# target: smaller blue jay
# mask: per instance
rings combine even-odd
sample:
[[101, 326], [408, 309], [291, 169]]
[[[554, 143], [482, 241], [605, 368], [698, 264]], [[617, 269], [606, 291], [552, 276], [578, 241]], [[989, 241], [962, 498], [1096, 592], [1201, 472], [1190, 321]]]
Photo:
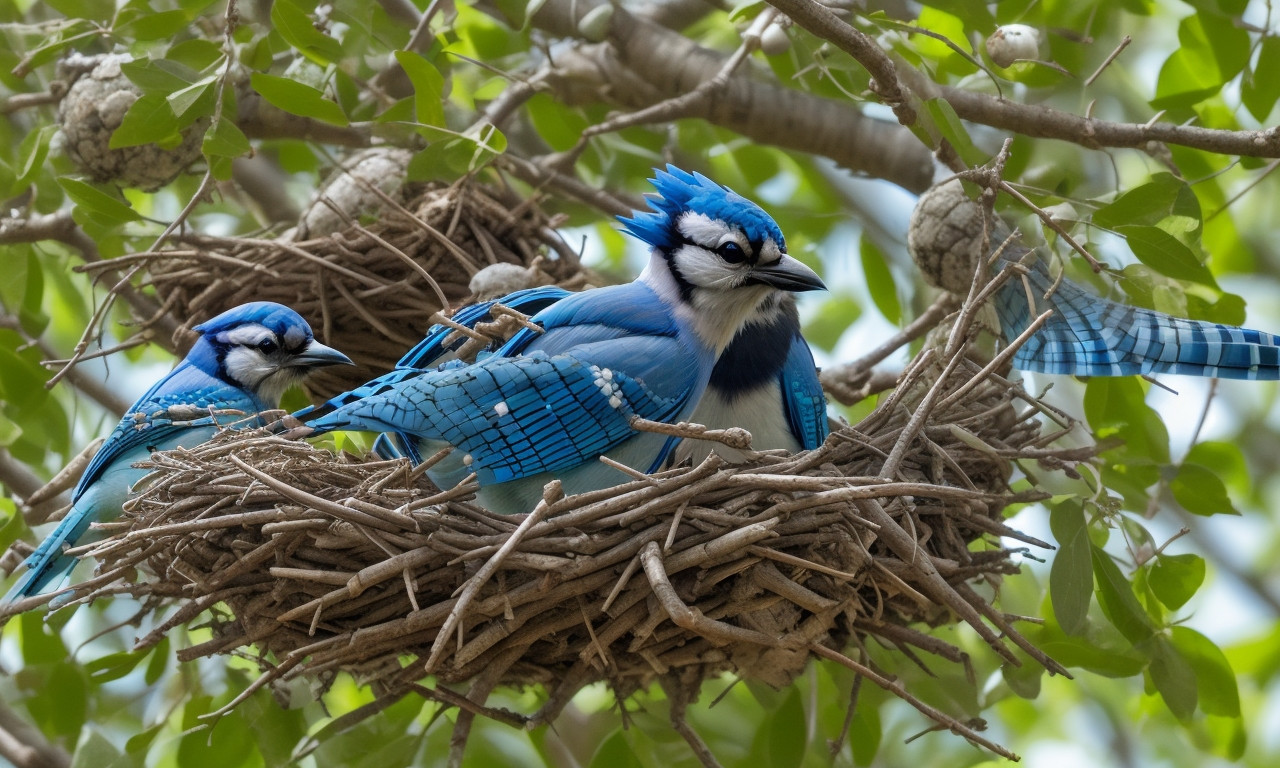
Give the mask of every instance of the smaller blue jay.
[[653, 210], [623, 219], [625, 230], [652, 246], [649, 265], [635, 282], [567, 296], [532, 317], [545, 331], [522, 330], [489, 356], [471, 365], [450, 365], [416, 374], [388, 374], [397, 381], [375, 382], [371, 392], [307, 423], [317, 433], [340, 429], [400, 433], [414, 441], [421, 457], [451, 445], [455, 450], [429, 473], [438, 486], [449, 488], [474, 472], [480, 482], [480, 503], [499, 513], [529, 512], [541, 497], [543, 484], [558, 477], [569, 494], [613, 486], [622, 476], [596, 460], [601, 455], [648, 472], [661, 467], [673, 445], [665, 436], [632, 429], [632, 417], [665, 422], [687, 420], [708, 385], [716, 360], [775, 294], [824, 288], [816, 273], [786, 254], [784, 237], [774, 221], [755, 204], [704, 177], [669, 166], [652, 180], [659, 193], [648, 201]]
[[312, 368], [336, 364], [353, 364], [345, 355], [316, 341], [307, 322], [293, 310], [274, 302], [254, 302], [235, 307], [193, 328], [201, 335], [185, 358], [131, 407], [91, 461], [73, 491], [71, 510], [25, 562], [29, 569], [4, 598], [3, 604], [56, 589], [70, 574], [77, 560], [63, 553], [66, 548], [99, 539], [89, 526], [118, 516], [133, 487], [148, 471], [132, 465], [146, 459], [152, 451], [194, 446], [209, 440], [219, 428], [231, 423], [257, 425], [256, 414], [276, 408], [284, 391], [302, 380]]

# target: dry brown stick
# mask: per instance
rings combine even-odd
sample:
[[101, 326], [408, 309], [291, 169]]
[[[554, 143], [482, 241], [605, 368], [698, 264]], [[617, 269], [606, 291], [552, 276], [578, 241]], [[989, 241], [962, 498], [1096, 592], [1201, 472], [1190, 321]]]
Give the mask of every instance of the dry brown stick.
[[769, 647], [779, 646], [779, 641], [761, 632], [735, 626], [708, 618], [698, 608], [688, 606], [679, 596], [670, 582], [661, 554], [661, 547], [655, 542], [649, 542], [641, 552], [641, 562], [652, 589], [671, 621], [680, 627], [719, 644], [742, 642]]
[[429, 674], [435, 669], [455, 628], [458, 630], [458, 646], [462, 647], [463, 618], [465, 612], [481, 588], [497, 570], [504, 560], [529, 533], [547, 514], [550, 507], [560, 494], [560, 483], [556, 481], [548, 485], [542, 500], [511, 535], [507, 541], [466, 584], [458, 595], [455, 603], [433, 644], [423, 671]]
[[1021, 760], [1018, 755], [983, 737], [966, 724], [927, 704], [908, 692], [900, 681], [883, 676], [869, 667], [817, 643], [810, 643], [809, 650], [821, 657], [840, 664], [869, 680], [903, 700], [930, 719], [972, 742], [994, 753], [1013, 761]]

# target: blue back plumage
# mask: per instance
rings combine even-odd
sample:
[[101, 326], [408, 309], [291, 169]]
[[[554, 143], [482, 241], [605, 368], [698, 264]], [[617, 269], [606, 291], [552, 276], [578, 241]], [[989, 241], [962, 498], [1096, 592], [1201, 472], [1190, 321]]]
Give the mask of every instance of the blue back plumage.
[[[6, 596], [4, 602], [39, 594], [68, 575], [77, 560], [62, 553], [65, 548], [91, 541], [91, 524], [117, 517], [134, 484], [147, 473], [131, 465], [147, 458], [153, 450], [192, 447], [208, 440], [220, 427], [257, 425], [256, 414], [277, 405], [279, 393], [314, 366], [351, 362], [345, 356], [315, 341], [308, 323], [292, 309], [270, 302], [255, 302], [235, 307], [194, 328], [200, 335], [185, 359], [134, 403], [87, 466], [71, 495], [72, 509], [26, 561], [28, 570]], [[240, 381], [237, 376], [253, 376], [251, 383]]]
[[1056, 312], [1015, 354], [1012, 362], [1015, 368], [1037, 372], [1083, 376], [1109, 376], [1175, 374], [1222, 378], [1275, 380], [1280, 377], [1280, 340], [1272, 334], [1231, 326], [1174, 317], [1153, 310], [1121, 304], [1099, 297], [1066, 279], [1058, 281], [1041, 259], [1030, 263], [1027, 279], [1038, 302], [1053, 287], [1053, 293], [1034, 311], [1028, 306], [1026, 289], [1016, 277], [1001, 287], [993, 301], [1006, 339], [1016, 338], [1029, 324], [1033, 316], [1050, 307]]

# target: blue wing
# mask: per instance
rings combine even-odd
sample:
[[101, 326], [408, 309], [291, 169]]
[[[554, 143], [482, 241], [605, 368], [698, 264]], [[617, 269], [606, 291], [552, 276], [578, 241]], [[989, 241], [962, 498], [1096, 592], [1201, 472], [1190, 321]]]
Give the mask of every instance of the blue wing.
[[[574, 355], [549, 356], [542, 351], [515, 358], [490, 357], [474, 365], [425, 373], [394, 389], [340, 409], [312, 425], [322, 429], [345, 429], [404, 433], [420, 440], [441, 441], [457, 447], [482, 483], [498, 483], [549, 471], [560, 471], [591, 461], [636, 434], [628, 422], [632, 415], [667, 422], [685, 409], [694, 385], [691, 375], [684, 378], [685, 397], [662, 397], [633, 376], [590, 362], [590, 347]], [[636, 345], [637, 351], [658, 351], [662, 341]]]
[[[427, 332], [423, 339], [404, 355], [393, 370], [357, 388], [334, 397], [324, 403], [302, 409], [292, 415], [307, 423], [339, 408], [383, 391], [388, 387], [416, 376], [423, 372], [450, 361], [455, 353], [466, 343], [467, 338], [445, 325], [433, 325]], [[473, 329], [478, 324], [493, 320], [490, 311], [494, 304], [498, 303], [527, 315], [533, 315], [571, 293], [554, 285], [515, 291], [497, 300], [468, 305], [457, 310], [450, 320]]]
[[[688, 413], [700, 395], [711, 365], [710, 352], [683, 342], [671, 315], [647, 286], [634, 283], [566, 297], [533, 317], [545, 332], [521, 331], [492, 355], [470, 366], [449, 366], [381, 386], [378, 390], [308, 423], [317, 433], [338, 429], [399, 433], [408, 440], [388, 440], [383, 443], [426, 441], [451, 444], [468, 457], [482, 483], [499, 483], [544, 472], [564, 470], [594, 460], [637, 434], [629, 425], [631, 415], [667, 422]], [[651, 461], [658, 466], [666, 452]]]
[[[218, 417], [217, 422], [223, 424], [255, 415], [264, 408], [244, 391], [209, 375], [184, 360], [176, 368], [136, 401], [105, 441], [86, 468], [72, 494], [73, 501], [99, 478], [104, 469], [126, 454], [136, 453], [139, 449], [160, 445], [171, 447], [179, 436], [194, 428], [207, 427], [206, 434], [212, 435], [217, 425], [209, 413], [209, 409], [235, 411]], [[194, 445], [201, 441], [184, 443]]]
[[817, 448], [825, 441], [829, 433], [826, 400], [817, 373], [816, 365], [811, 352], [802, 335], [797, 331], [794, 336], [783, 368], [779, 374], [779, 385], [782, 393], [783, 405], [792, 432], [803, 449], [810, 450]]
[[[1163, 373], [1239, 379], [1280, 379], [1280, 340], [1272, 334], [1208, 322], [1177, 318], [1152, 310], [1120, 304], [1094, 295], [1068, 280], [1057, 281], [1041, 260], [1030, 263], [1027, 279], [1037, 301], [1054, 288], [1044, 307], [1056, 310], [1046, 323], [1015, 354], [1012, 365], [1023, 370], [1083, 376], [1116, 376]], [[994, 302], [1006, 339], [1014, 339], [1027, 328], [1033, 316], [1022, 281], [1014, 277], [999, 290]]]

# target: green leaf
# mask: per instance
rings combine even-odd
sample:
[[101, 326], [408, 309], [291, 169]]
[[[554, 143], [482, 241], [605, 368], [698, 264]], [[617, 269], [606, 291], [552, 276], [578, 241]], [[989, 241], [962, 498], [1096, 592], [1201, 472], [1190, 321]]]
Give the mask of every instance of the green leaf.
[[13, 194], [17, 194], [36, 181], [37, 176], [43, 168], [48, 154], [51, 139], [57, 131], [57, 125], [46, 125], [27, 133], [18, 148], [18, 155], [22, 162], [16, 169], [16, 178], [14, 184]]
[[[186, 87], [173, 92], [167, 96], [167, 101], [176, 116], [192, 119], [212, 112], [213, 99], [216, 81], [216, 76], [210, 75]], [[209, 108], [198, 111], [194, 114], [188, 115], [192, 108], [203, 101], [207, 103]]]
[[1177, 468], [1177, 473], [1169, 485], [1174, 497], [1181, 506], [1189, 512], [1203, 516], [1222, 514], [1240, 515], [1239, 511], [1235, 509], [1227, 493], [1221, 478], [1213, 471], [1200, 465], [1185, 461]]
[[270, 14], [272, 25], [282, 38], [309, 59], [323, 65], [336, 62], [342, 58], [342, 47], [337, 40], [322, 33], [316, 28], [312, 19], [294, 0], [276, 0], [272, 3]]
[[125, 115], [120, 125], [112, 134], [109, 146], [113, 149], [159, 143], [178, 135], [179, 127], [175, 114], [164, 97], [157, 95], [144, 95], [136, 100]]
[[167, 667], [170, 647], [170, 642], [168, 636], [164, 636], [150, 652], [151, 656], [144, 677], [145, 683], [149, 686], [153, 685], [160, 680]]
[[1161, 554], [1150, 567], [1148, 582], [1152, 590], [1161, 603], [1171, 610], [1176, 610], [1184, 605], [1195, 593], [1204, 581], [1205, 573], [1205, 561], [1196, 554], [1167, 555]]
[[122, 756], [119, 750], [104, 736], [95, 728], [89, 727], [81, 737], [71, 761], [71, 768], [107, 768], [119, 761]]
[[766, 741], [769, 764], [781, 768], [788, 768], [799, 765], [803, 762], [806, 740], [805, 716], [798, 689], [793, 686], [788, 689], [788, 694], [779, 706], [771, 712], [761, 733]]
[[896, 285], [885, 255], [864, 231], [860, 239], [860, 257], [865, 280], [872, 299], [880, 313], [891, 323], [900, 324], [902, 317], [902, 311]]
[[1050, 512], [1050, 526], [1059, 548], [1053, 559], [1050, 576], [1050, 593], [1054, 614], [1059, 624], [1068, 635], [1081, 635], [1086, 628], [1088, 611], [1094, 589], [1091, 548], [1086, 522], [1080, 502], [1073, 500], [1058, 505]]
[[48, 5], [70, 19], [83, 19], [102, 22], [110, 21], [115, 12], [115, 0], [46, 0]]
[[947, 140], [967, 164], [976, 166], [986, 162], [988, 156], [974, 145], [959, 117], [952, 106], [941, 97], [923, 101], [924, 112], [938, 133], [938, 137]]
[[541, 138], [554, 150], [560, 152], [569, 150], [577, 144], [585, 128], [590, 125], [581, 110], [562, 103], [547, 94], [538, 93], [526, 103], [526, 109], [533, 126]]
[[247, 155], [251, 152], [252, 148], [246, 136], [233, 122], [223, 115], [204, 136], [202, 150], [206, 156], [237, 157]]
[[1152, 649], [1151, 662], [1148, 669], [1153, 684], [1168, 708], [1179, 720], [1188, 721], [1194, 713], [1198, 702], [1197, 679], [1194, 669], [1165, 636], [1155, 634]]
[[86, 182], [69, 177], [58, 177], [58, 182], [71, 200], [78, 206], [110, 222], [121, 223], [136, 221], [142, 218], [129, 204]]
[[334, 125], [345, 126], [350, 124], [340, 105], [325, 98], [320, 91], [312, 87], [286, 78], [254, 72], [251, 76], [251, 86], [271, 104], [291, 114], [317, 119]]
[[1236, 675], [1223, 651], [1206, 636], [1185, 626], [1176, 626], [1171, 629], [1171, 639], [1174, 646], [1193, 670], [1196, 677], [1199, 707], [1205, 714], [1226, 717], [1241, 717], [1241, 711]]
[[1093, 224], [1110, 229], [1125, 225], [1155, 225], [1173, 212], [1174, 204], [1182, 193], [1188, 189], [1187, 182], [1168, 173], [1161, 173], [1153, 176], [1149, 182], [1129, 190], [1110, 203], [1095, 211], [1092, 217]]
[[147, 651], [130, 651], [113, 653], [93, 659], [84, 664], [84, 668], [93, 683], [98, 685], [121, 678], [132, 672], [148, 653]]
[[1251, 43], [1248, 32], [1238, 27], [1227, 16], [1208, 13], [1197, 13], [1183, 18], [1178, 29], [1179, 45], [1161, 68], [1157, 83], [1156, 98], [1151, 101], [1154, 108], [1161, 109], [1191, 106], [1217, 93], [1221, 86], [1240, 72], [1247, 63], [1251, 52]]
[[183, 10], [175, 10], [145, 12], [126, 22], [116, 26], [114, 31], [122, 38], [140, 41], [160, 40], [173, 37], [187, 28], [192, 18]]
[[1108, 554], [1100, 548], [1092, 545], [1091, 550], [1094, 575], [1099, 603], [1104, 614], [1114, 627], [1135, 646], [1150, 639], [1154, 633], [1154, 628], [1148, 615], [1134, 594], [1130, 584]]
[[1125, 237], [1133, 253], [1141, 262], [1167, 276], [1177, 279], [1198, 283], [1216, 288], [1217, 284], [1211, 272], [1196, 256], [1191, 249], [1165, 230], [1155, 226], [1135, 225], [1115, 226], [1115, 232]]
[[638, 759], [627, 740], [626, 733], [622, 728], [618, 728], [600, 743], [589, 764], [589, 768], [643, 768], [643, 764]]
[[421, 56], [411, 51], [397, 51], [393, 54], [413, 85], [415, 93], [415, 111], [418, 122], [423, 125], [437, 127], [444, 127], [445, 123], [443, 100], [444, 78], [434, 65]]
[[186, 87], [200, 79], [199, 72], [179, 62], [166, 59], [138, 59], [133, 61], [122, 63], [121, 70], [131, 82], [148, 95], [155, 94], [164, 96]]
[[1266, 121], [1280, 98], [1280, 79], [1275, 76], [1275, 72], [1280, 72], [1280, 39], [1273, 35], [1264, 35], [1261, 41], [1257, 62], [1250, 75], [1241, 82], [1241, 93], [1242, 101], [1251, 114], [1260, 122]]

